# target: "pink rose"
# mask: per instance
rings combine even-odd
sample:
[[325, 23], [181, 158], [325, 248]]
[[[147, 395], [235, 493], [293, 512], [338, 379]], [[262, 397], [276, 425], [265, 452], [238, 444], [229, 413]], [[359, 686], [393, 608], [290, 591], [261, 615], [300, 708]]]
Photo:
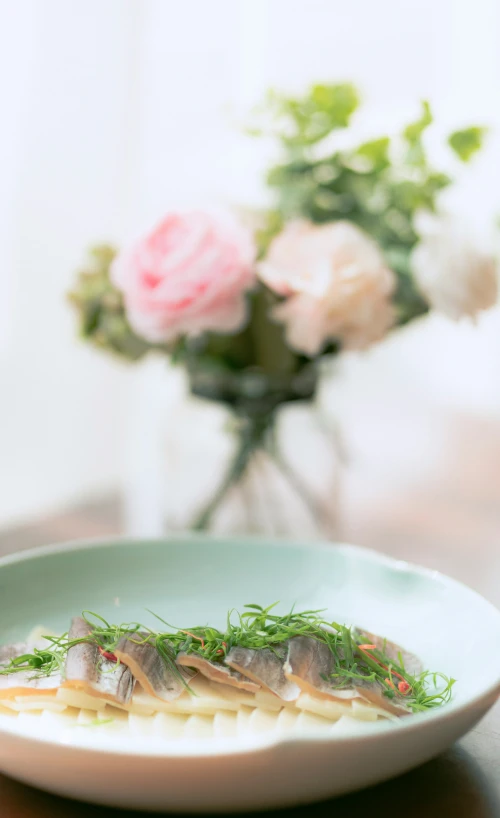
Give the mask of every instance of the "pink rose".
[[111, 278], [124, 296], [126, 311], [132, 327], [141, 336], [152, 342], [162, 342], [174, 339], [183, 334], [191, 335], [210, 330], [229, 333], [236, 332], [246, 321], [246, 305], [245, 292], [255, 284], [254, 263], [255, 251], [250, 233], [231, 220], [206, 213], [193, 211], [185, 213], [171, 213], [152, 231], [116, 257], [111, 268]]

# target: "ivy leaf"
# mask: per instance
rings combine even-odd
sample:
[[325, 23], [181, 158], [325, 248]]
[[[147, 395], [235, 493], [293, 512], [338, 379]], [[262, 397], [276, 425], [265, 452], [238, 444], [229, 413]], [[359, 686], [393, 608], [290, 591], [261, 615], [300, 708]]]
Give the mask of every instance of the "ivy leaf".
[[450, 146], [460, 159], [464, 162], [468, 162], [475, 153], [482, 148], [484, 137], [488, 129], [483, 127], [473, 126], [465, 129], [456, 131], [449, 136], [448, 141]]
[[403, 132], [404, 138], [411, 144], [419, 142], [422, 135], [425, 130], [433, 121], [431, 110], [428, 101], [422, 101], [421, 105], [422, 109], [420, 118], [406, 127]]
[[382, 137], [362, 144], [356, 151], [355, 155], [365, 160], [367, 164], [369, 171], [379, 171], [389, 166], [390, 162], [388, 154], [390, 143], [389, 137]]
[[359, 105], [359, 96], [355, 87], [347, 82], [339, 84], [319, 84], [312, 86], [304, 96], [296, 98], [283, 95], [273, 92], [268, 95], [267, 111], [272, 114], [278, 125], [275, 132], [285, 146], [301, 149], [320, 141], [335, 129], [347, 127], [352, 115]]
[[351, 117], [359, 105], [359, 96], [355, 87], [349, 83], [344, 84], [326, 85], [314, 85], [311, 92], [311, 99], [318, 111], [322, 111], [329, 117], [330, 129], [347, 127]]
[[436, 171], [429, 174], [427, 178], [427, 184], [428, 188], [434, 192], [437, 192], [451, 185], [453, 180], [446, 174]]

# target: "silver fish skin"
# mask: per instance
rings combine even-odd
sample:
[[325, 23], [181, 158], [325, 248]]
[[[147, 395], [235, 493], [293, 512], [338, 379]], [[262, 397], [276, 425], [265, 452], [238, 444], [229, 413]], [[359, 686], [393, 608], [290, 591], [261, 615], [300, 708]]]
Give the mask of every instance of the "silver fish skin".
[[226, 656], [225, 663], [232, 669], [237, 671], [254, 682], [261, 685], [285, 701], [293, 701], [297, 699], [301, 691], [298, 685], [285, 677], [284, 668], [288, 650], [288, 645], [286, 642], [273, 648], [252, 649], [233, 646]]
[[378, 682], [367, 681], [352, 679], [347, 682], [341, 677], [335, 678], [335, 658], [327, 644], [310, 637], [299, 636], [290, 639], [288, 654], [284, 669], [286, 677], [296, 683], [304, 692], [323, 698], [343, 701], [360, 697], [395, 715], [401, 716], [410, 712], [403, 702], [398, 703], [384, 695], [384, 686]]
[[17, 643], [10, 645], [6, 645], [0, 646], [0, 669], [4, 669], [9, 664], [11, 659], [15, 659], [24, 654], [29, 652], [30, 648], [27, 642], [22, 643]]
[[177, 669], [167, 664], [153, 644], [145, 641], [149, 634], [137, 632], [121, 638], [115, 650], [115, 654], [120, 661], [129, 668], [135, 678], [148, 694], [165, 701], [173, 701], [185, 692], [189, 680], [194, 674], [186, 669]]
[[188, 667], [196, 669], [204, 676], [212, 681], [223, 684], [242, 690], [249, 692], [255, 692], [261, 689], [261, 685], [244, 677], [243, 675], [221, 664], [213, 662], [197, 654], [179, 653], [176, 659], [177, 664], [183, 667]]
[[[37, 676], [35, 670], [24, 670], [6, 675], [0, 675], [0, 697], [11, 698], [17, 695], [35, 695], [41, 691], [47, 692], [56, 690], [61, 685], [61, 676], [58, 671], [48, 675]], [[27, 643], [18, 643], [0, 647], [0, 670], [4, 670], [9, 665], [10, 661], [32, 651], [33, 646]]]
[[296, 683], [303, 691], [314, 694], [320, 693], [331, 697], [334, 687], [341, 686], [335, 684], [332, 678], [335, 668], [335, 662], [333, 654], [327, 644], [313, 638], [304, 636], [298, 636], [290, 639], [288, 646], [288, 652], [284, 666], [284, 672], [287, 678]]
[[[134, 685], [134, 679], [128, 667], [121, 663], [115, 663], [101, 655], [97, 645], [87, 642], [83, 642], [70, 648], [67, 654], [64, 675], [63, 687], [83, 690], [90, 694], [124, 706], [128, 705], [132, 697]], [[72, 621], [68, 637], [70, 641], [77, 639], [84, 639], [92, 634], [93, 628], [81, 617], [75, 617]]]

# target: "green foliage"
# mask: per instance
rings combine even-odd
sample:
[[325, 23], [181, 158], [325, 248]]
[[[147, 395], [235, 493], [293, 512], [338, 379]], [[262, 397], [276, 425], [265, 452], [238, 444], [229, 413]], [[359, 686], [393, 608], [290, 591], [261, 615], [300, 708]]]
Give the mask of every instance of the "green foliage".
[[[347, 148], [339, 148], [337, 132], [348, 128], [360, 102], [358, 90], [351, 83], [315, 84], [304, 95], [297, 97], [271, 92], [260, 112], [266, 126], [251, 131], [256, 135], [271, 135], [281, 151], [281, 160], [267, 172], [267, 182], [274, 194], [274, 206], [260, 217], [255, 230], [259, 259], [264, 257], [272, 240], [291, 218], [305, 218], [319, 224], [348, 219], [365, 231], [378, 243], [397, 279], [395, 302], [398, 324], [404, 324], [425, 313], [428, 307], [416, 288], [410, 267], [410, 255], [419, 239], [415, 217], [421, 211], [435, 211], [440, 191], [452, 184], [452, 179], [429, 163], [424, 143], [425, 132], [432, 125], [433, 117], [428, 101], [422, 101], [419, 115], [396, 136], [383, 135]], [[173, 344], [153, 344], [138, 336], [130, 326], [121, 294], [112, 284], [109, 271], [116, 251], [103, 244], [93, 249], [87, 267], [79, 273], [75, 287], [69, 296], [79, 315], [81, 335], [99, 348], [109, 350], [128, 360], [137, 361], [151, 350], [160, 351], [186, 367], [190, 373], [204, 371], [216, 377], [231, 378], [241, 372], [259, 373], [268, 378], [294, 378], [307, 370], [310, 362], [290, 349], [286, 342], [284, 327], [272, 320], [272, 308], [280, 299], [260, 283], [248, 297], [248, 321], [245, 327], [234, 335], [209, 332], [195, 338], [183, 337]], [[473, 126], [453, 133], [448, 138], [449, 147], [466, 163], [482, 147], [485, 128]], [[322, 354], [331, 356], [339, 351], [339, 345], [334, 338]]]
[[108, 245], [99, 245], [90, 250], [88, 266], [79, 273], [74, 290], [69, 293], [69, 299], [79, 313], [81, 336], [99, 348], [110, 351], [128, 360], [135, 361], [141, 358], [154, 347], [167, 353], [171, 349], [161, 345], [156, 346], [139, 337], [132, 329], [127, 319], [121, 294], [113, 285], [109, 276], [109, 268], [117, 251]]
[[450, 146], [463, 162], [468, 162], [476, 152], [482, 148], [484, 138], [488, 130], [483, 127], [474, 126], [465, 129], [456, 131], [450, 135], [448, 142]]
[[[267, 172], [267, 183], [275, 195], [275, 203], [265, 227], [258, 234], [260, 253], [264, 255], [271, 240], [281, 229], [283, 222], [295, 218], [306, 218], [320, 225], [342, 219], [351, 221], [367, 232], [379, 244], [399, 280], [395, 300], [399, 324], [403, 324], [425, 313], [429, 309], [414, 285], [409, 263], [410, 255], [418, 240], [415, 218], [419, 211], [435, 211], [439, 193], [452, 183], [452, 179], [432, 166], [427, 157], [423, 137], [433, 118], [429, 103], [423, 100], [419, 117], [405, 127], [399, 136], [384, 135], [349, 149], [335, 149], [335, 131], [340, 127], [347, 127], [359, 101], [357, 90], [351, 85], [315, 85], [304, 96], [297, 98], [273, 95], [268, 102], [269, 112], [275, 121], [271, 134], [281, 147], [282, 161]], [[474, 127], [451, 135], [450, 146], [466, 160], [480, 147], [483, 129]]]
[[332, 655], [331, 672], [322, 679], [331, 684], [332, 692], [358, 685], [376, 682], [382, 695], [414, 712], [422, 712], [449, 703], [455, 680], [435, 671], [425, 670], [413, 675], [405, 666], [401, 650], [396, 657], [387, 648], [385, 639], [374, 638], [375, 644], [366, 644], [366, 639], [372, 635], [337, 622], [325, 620], [321, 609], [296, 611], [294, 607], [286, 614], [278, 615], [275, 610], [278, 602], [265, 607], [253, 603], [245, 605], [243, 611], [228, 610], [224, 631], [206, 624], [182, 629], [175, 628], [159, 615], [147, 609], [167, 630], [156, 631], [141, 623], [135, 622], [110, 623], [99, 614], [88, 610], [81, 613], [90, 630], [88, 635], [71, 640], [69, 631], [59, 637], [44, 636], [49, 646], [45, 651], [38, 650], [13, 659], [0, 669], [0, 676], [10, 676], [29, 671], [34, 679], [42, 679], [64, 669], [69, 650], [80, 644], [89, 644], [116, 662], [118, 650], [125, 639], [136, 645], [148, 644], [158, 652], [166, 667], [189, 689], [189, 684], [181, 674], [176, 661], [180, 653], [196, 655], [212, 662], [224, 664], [232, 648], [272, 651], [284, 661], [287, 655], [288, 643], [296, 637], [306, 637], [326, 646]]
[[188, 368], [210, 370], [215, 375], [253, 369], [268, 375], [292, 375], [300, 370], [307, 362], [306, 358], [293, 352], [286, 342], [284, 326], [270, 318], [272, 309], [280, 299], [261, 283], [247, 296], [249, 321], [238, 333], [229, 335], [220, 333], [208, 332], [196, 337], [184, 340], [178, 354], [178, 360], [186, 364]]
[[[352, 115], [360, 104], [357, 90], [351, 83], [330, 85], [320, 84], [312, 86], [308, 95], [297, 99], [274, 92], [269, 92], [264, 110], [271, 120], [273, 131], [277, 131], [283, 142], [291, 148], [315, 144], [334, 130], [348, 126]], [[251, 133], [261, 134], [263, 130], [255, 129]]]
[[[358, 157], [365, 162], [365, 172], [375, 172], [382, 171], [390, 165], [389, 153], [390, 141], [389, 137], [382, 137], [362, 144], [354, 153], [354, 158]], [[358, 169], [362, 172], [362, 166]]]
[[433, 119], [429, 103], [426, 101], [422, 101], [422, 110], [420, 118], [406, 126], [403, 132], [404, 137], [410, 144], [414, 144], [420, 141], [422, 135], [428, 126], [432, 124]]

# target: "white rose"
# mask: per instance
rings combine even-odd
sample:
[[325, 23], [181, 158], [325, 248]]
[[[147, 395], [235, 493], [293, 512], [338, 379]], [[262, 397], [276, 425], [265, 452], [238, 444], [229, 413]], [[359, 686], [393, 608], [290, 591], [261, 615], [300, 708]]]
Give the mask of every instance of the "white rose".
[[478, 312], [495, 306], [498, 296], [497, 265], [494, 258], [476, 246], [460, 223], [449, 218], [436, 218], [423, 222], [421, 233], [421, 240], [412, 253], [411, 264], [417, 284], [423, 295], [432, 307], [455, 320], [465, 316], [474, 318]]
[[318, 226], [306, 221], [295, 221], [289, 223], [273, 241], [263, 262], [259, 265], [258, 274], [265, 283], [278, 294], [288, 296], [274, 311], [274, 316], [286, 325], [287, 339], [291, 347], [310, 356], [317, 355], [328, 340], [339, 340], [345, 349], [362, 349], [382, 339], [394, 322], [394, 311], [391, 298], [396, 282], [393, 272], [388, 269], [378, 246], [371, 238], [351, 223], [342, 221]]

